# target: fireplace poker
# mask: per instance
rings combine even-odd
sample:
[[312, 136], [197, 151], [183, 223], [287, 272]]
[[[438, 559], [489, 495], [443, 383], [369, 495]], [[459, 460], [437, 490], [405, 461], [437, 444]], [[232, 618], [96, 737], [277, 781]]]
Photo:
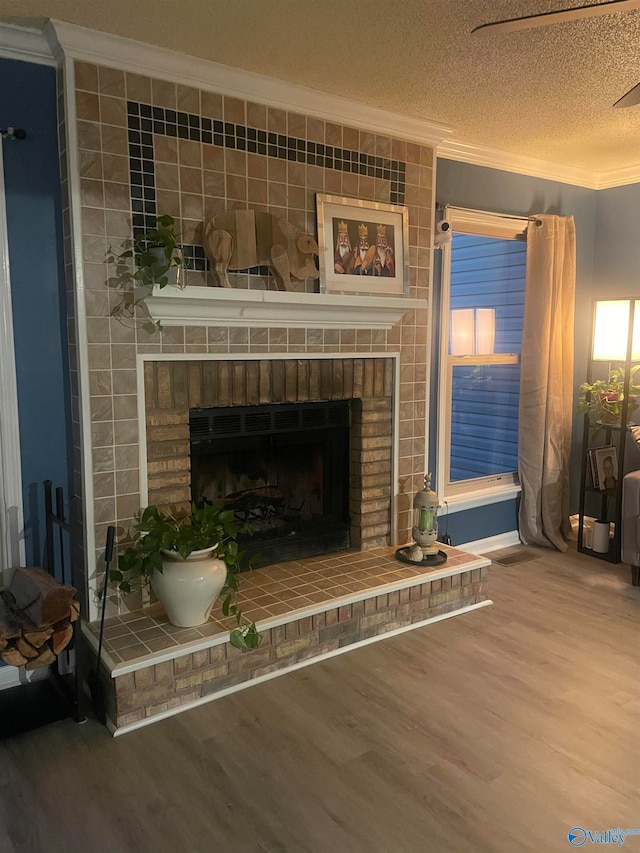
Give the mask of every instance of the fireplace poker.
[[89, 677], [92, 705], [98, 719], [102, 724], [106, 724], [106, 691], [100, 679], [100, 667], [104, 632], [107, 592], [110, 570], [110, 565], [113, 558], [113, 551], [115, 531], [114, 526], [108, 526], [104, 555], [105, 567], [105, 575], [102, 593], [102, 606], [96, 666], [95, 671]]

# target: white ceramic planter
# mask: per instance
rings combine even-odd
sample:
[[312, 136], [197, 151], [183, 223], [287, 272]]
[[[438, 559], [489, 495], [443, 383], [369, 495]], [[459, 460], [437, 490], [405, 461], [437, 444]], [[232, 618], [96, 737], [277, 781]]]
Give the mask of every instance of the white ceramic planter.
[[171, 623], [178, 627], [195, 627], [207, 621], [213, 605], [220, 594], [226, 578], [227, 568], [223, 561], [213, 556], [216, 546], [207, 549], [192, 552], [185, 561], [174, 552], [162, 551], [163, 572], [153, 572], [151, 579], [151, 585], [154, 592], [163, 605]]

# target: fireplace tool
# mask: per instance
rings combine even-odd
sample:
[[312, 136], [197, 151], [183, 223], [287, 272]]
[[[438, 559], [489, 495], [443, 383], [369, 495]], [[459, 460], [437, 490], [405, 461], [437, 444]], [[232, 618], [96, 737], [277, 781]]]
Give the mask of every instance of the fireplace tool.
[[110, 565], [113, 558], [113, 551], [115, 531], [114, 526], [108, 526], [104, 555], [105, 567], [105, 575], [102, 593], [102, 604], [97, 656], [95, 672], [89, 674], [89, 684], [93, 709], [100, 723], [106, 724], [106, 689], [100, 678], [100, 668], [104, 631], [104, 626], [108, 585], [110, 572]]

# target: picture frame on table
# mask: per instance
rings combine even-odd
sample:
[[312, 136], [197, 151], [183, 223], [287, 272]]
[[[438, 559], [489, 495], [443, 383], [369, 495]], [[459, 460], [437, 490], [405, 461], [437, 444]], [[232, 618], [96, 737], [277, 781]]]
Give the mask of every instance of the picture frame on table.
[[399, 296], [409, 296], [408, 208], [403, 206], [318, 193], [316, 199], [321, 293]]

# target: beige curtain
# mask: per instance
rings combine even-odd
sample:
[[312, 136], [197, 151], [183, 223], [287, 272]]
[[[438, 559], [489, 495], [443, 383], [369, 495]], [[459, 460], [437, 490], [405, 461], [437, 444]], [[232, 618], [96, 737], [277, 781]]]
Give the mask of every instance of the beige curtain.
[[540, 215], [541, 227], [530, 221], [527, 233], [526, 288], [522, 347], [519, 416], [519, 473], [522, 491], [519, 515], [520, 541], [565, 551], [570, 534], [569, 515], [569, 468], [573, 399], [574, 304], [575, 298], [575, 229], [573, 217]]

